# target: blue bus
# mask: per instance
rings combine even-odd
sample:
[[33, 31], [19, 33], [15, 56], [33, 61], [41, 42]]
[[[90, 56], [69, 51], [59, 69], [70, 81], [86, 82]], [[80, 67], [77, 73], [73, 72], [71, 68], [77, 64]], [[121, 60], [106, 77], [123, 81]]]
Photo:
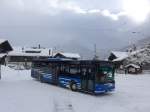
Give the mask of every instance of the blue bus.
[[115, 68], [113, 63], [108, 61], [87, 60], [72, 60], [52, 59], [41, 59], [39, 60], [34, 60], [32, 63], [32, 65], [31, 76], [42, 82], [44, 82], [60, 86], [66, 88], [68, 88], [73, 91], [80, 91], [94, 94], [98, 94], [108, 92], [114, 91], [115, 87], [115, 80], [114, 78]]

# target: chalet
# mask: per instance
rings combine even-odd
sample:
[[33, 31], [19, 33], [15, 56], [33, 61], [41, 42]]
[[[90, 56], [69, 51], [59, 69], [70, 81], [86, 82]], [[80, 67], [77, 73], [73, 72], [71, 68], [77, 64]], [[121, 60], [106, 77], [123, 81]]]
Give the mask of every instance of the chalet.
[[133, 74], [138, 74], [142, 73], [142, 67], [138, 65], [134, 64], [129, 64], [125, 66], [126, 73]]
[[120, 61], [128, 57], [128, 52], [114, 51], [113, 50], [108, 58], [109, 61]]
[[76, 60], [80, 58], [80, 55], [75, 53], [59, 53], [61, 52], [54, 53], [52, 49], [37, 47], [29, 48], [25, 48], [18, 47], [14, 48], [14, 51], [9, 52], [7, 56], [6, 61], [9, 67], [11, 67], [15, 69], [20, 69], [17, 67], [21, 67], [22, 70], [22, 68], [26, 69], [30, 69], [31, 67], [32, 61], [35, 59], [40, 59], [55, 58], [60, 58], [71, 59]]
[[115, 51], [113, 51], [111, 52], [109, 57], [108, 58], [109, 61], [113, 61], [115, 64], [118, 69], [121, 65], [125, 65], [124, 66], [130, 63], [127, 61], [130, 57], [131, 58], [138, 56], [136, 55], [142, 53], [146, 50], [144, 49], [145, 48], [134, 51], [130, 52], [132, 51], [127, 52]]
[[7, 53], [13, 50], [13, 49], [9, 42], [7, 41], [9, 40], [1, 39], [0, 40], [0, 53]]
[[81, 56], [79, 54], [75, 53], [67, 53], [57, 52], [59, 53], [55, 53], [53, 57], [56, 58], [61, 58], [70, 59], [77, 60], [81, 58]]
[[114, 51], [113, 50], [110, 54], [110, 56], [108, 58], [109, 61], [113, 61], [115, 64], [118, 69], [121, 65], [123, 65], [125, 59], [129, 56], [128, 52]]
[[13, 51], [9, 52], [5, 60], [8, 66], [14, 69], [30, 69], [31, 67], [32, 62], [33, 60], [38, 58], [41, 59], [46, 59], [52, 57], [52, 49], [40, 48], [27, 48], [15, 47]]
[[1, 39], [0, 40], [0, 63], [3, 64], [5, 63], [5, 57], [7, 56], [8, 52], [12, 51], [13, 49], [9, 42], [7, 41], [9, 40]]
[[[9, 52], [13, 50], [9, 42], [7, 41], [9, 40], [1, 39], [0, 40], [0, 65], [5, 64], [5, 59], [8, 53]], [[0, 68], [0, 80], [1, 78], [1, 66]]]

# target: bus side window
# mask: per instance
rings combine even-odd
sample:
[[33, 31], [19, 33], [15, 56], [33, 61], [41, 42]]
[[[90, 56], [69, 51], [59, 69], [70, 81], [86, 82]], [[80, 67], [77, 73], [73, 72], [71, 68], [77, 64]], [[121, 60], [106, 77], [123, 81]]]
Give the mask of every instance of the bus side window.
[[60, 72], [62, 74], [64, 74], [65, 70], [63, 69], [65, 69], [64, 65], [61, 65]]
[[64, 74], [69, 73], [69, 67], [66, 65], [61, 65], [60, 72], [60, 73]]
[[70, 74], [78, 74], [79, 72], [77, 68], [75, 67], [71, 67], [70, 70]]
[[83, 73], [81, 74], [85, 76], [87, 71], [86, 68], [82, 68], [81, 72]]
[[66, 66], [64, 68], [64, 73], [68, 73], [67, 74], [69, 73], [69, 68], [70, 67]]

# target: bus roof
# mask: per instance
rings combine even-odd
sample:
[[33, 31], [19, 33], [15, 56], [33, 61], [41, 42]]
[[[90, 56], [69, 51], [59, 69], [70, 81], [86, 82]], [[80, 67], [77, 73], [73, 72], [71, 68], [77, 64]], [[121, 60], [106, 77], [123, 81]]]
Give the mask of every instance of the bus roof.
[[69, 59], [55, 58], [50, 58], [46, 59], [37, 59], [33, 60], [33, 64], [35, 62], [41, 62], [56, 63], [61, 63], [66, 64], [64, 63], [69, 64], [90, 64], [88, 65], [93, 64], [110, 65], [108, 66], [112, 65], [110, 66], [114, 65], [114, 63], [110, 61], [102, 60], [73, 60]]

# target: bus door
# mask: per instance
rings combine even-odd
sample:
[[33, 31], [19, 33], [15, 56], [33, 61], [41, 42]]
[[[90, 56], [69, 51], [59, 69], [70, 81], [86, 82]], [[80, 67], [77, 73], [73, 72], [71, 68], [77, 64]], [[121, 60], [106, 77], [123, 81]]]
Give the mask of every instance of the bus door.
[[53, 64], [52, 67], [51, 71], [52, 69], [52, 81], [54, 84], [58, 84], [58, 80], [59, 70], [60, 70], [58, 65], [57, 64]]
[[90, 70], [91, 69], [82, 69], [82, 73], [81, 76], [82, 74], [81, 79], [81, 89], [85, 91], [92, 92], [94, 89], [94, 77], [92, 76], [94, 76]]

